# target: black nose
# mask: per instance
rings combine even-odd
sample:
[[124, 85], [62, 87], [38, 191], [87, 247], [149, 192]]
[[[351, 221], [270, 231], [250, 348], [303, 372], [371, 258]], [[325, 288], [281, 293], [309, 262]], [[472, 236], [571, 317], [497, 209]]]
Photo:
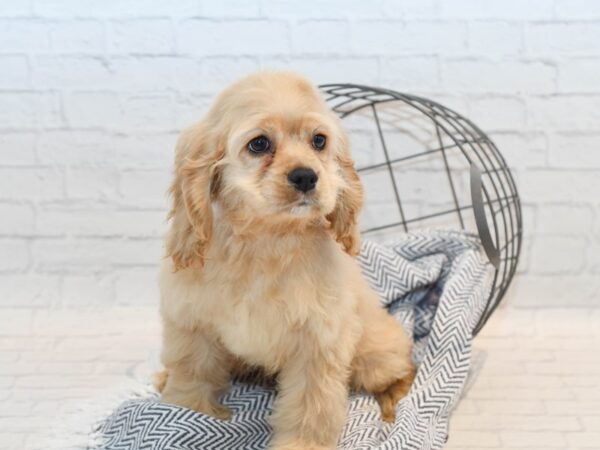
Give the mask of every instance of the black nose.
[[288, 181], [298, 190], [305, 193], [315, 188], [318, 178], [317, 174], [311, 169], [307, 168], [296, 168], [288, 173]]

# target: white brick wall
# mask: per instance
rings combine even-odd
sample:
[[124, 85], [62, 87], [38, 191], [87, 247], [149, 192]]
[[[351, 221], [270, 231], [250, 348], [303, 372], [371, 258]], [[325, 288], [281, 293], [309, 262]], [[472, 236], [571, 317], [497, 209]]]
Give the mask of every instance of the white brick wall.
[[289, 68], [301, 71], [317, 82], [353, 81], [429, 96], [459, 110], [491, 134], [515, 171], [524, 203], [526, 243], [519, 278], [510, 295], [517, 306], [569, 305], [578, 306], [600, 305], [600, 69], [600, 2], [588, 0], [481, 1], [473, 0], [311, 0], [306, 2], [182, 0], [177, 2], [120, 0], [2, 0], [0, 8], [0, 308], [94, 308], [110, 305], [150, 305], [155, 304], [154, 269], [160, 256], [166, 204], [164, 193], [168, 184], [174, 142], [180, 129], [200, 117], [215, 93], [234, 78], [263, 67]]

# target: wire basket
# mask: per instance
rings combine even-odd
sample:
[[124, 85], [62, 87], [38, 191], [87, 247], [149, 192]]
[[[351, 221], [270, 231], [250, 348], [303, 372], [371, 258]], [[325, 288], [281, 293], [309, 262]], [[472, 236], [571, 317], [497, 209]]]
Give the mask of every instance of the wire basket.
[[456, 228], [478, 233], [487, 257], [495, 269], [491, 293], [484, 312], [473, 331], [474, 335], [478, 333], [499, 304], [515, 274], [521, 248], [522, 234], [521, 204], [513, 177], [504, 159], [490, 138], [465, 117], [431, 100], [386, 89], [350, 84], [327, 84], [320, 87], [332, 109], [342, 117], [350, 133], [354, 157], [365, 187], [366, 201], [361, 223], [368, 225], [361, 231], [375, 238], [384, 238], [387, 233], [424, 227]]

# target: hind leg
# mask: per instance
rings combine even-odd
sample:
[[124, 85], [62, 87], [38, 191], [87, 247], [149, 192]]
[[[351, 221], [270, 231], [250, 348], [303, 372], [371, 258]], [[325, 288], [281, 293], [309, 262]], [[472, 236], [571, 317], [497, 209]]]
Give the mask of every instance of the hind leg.
[[383, 420], [390, 422], [395, 419], [395, 407], [398, 401], [408, 393], [415, 375], [415, 369], [411, 359], [411, 343], [400, 324], [381, 307], [374, 293], [368, 292], [361, 300], [359, 307], [359, 313], [363, 323], [363, 333], [358, 343], [352, 364], [352, 388], [374, 394], [381, 408]]

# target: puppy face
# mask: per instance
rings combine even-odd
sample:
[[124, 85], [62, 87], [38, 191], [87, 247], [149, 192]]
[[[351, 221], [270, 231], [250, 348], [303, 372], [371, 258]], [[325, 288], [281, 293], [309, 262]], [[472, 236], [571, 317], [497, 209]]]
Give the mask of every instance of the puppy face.
[[321, 98], [315, 87], [297, 75], [273, 72], [253, 75], [234, 84], [220, 95], [204, 120], [184, 133], [180, 139], [176, 153], [176, 174], [172, 189], [174, 204], [171, 214], [174, 220], [168, 247], [177, 263], [178, 249], [194, 244], [194, 254], [201, 256], [211, 237], [212, 227], [221, 219], [239, 227], [267, 229], [300, 229], [308, 224], [323, 223], [329, 226], [337, 239], [351, 253], [355, 252], [357, 244], [356, 217], [362, 203], [362, 189], [349, 154], [347, 139], [338, 119]]
[[309, 86], [300, 85], [296, 80], [284, 80], [289, 82], [274, 89], [264, 86], [236, 94], [242, 97], [229, 113], [238, 118], [226, 133], [225, 155], [220, 163], [222, 170], [219, 197], [227, 212], [235, 211], [271, 222], [295, 220], [303, 221], [330, 214], [334, 209], [339, 191], [344, 182], [337, 164], [336, 156], [345, 144], [345, 138], [339, 126], [324, 109], [322, 103]]

